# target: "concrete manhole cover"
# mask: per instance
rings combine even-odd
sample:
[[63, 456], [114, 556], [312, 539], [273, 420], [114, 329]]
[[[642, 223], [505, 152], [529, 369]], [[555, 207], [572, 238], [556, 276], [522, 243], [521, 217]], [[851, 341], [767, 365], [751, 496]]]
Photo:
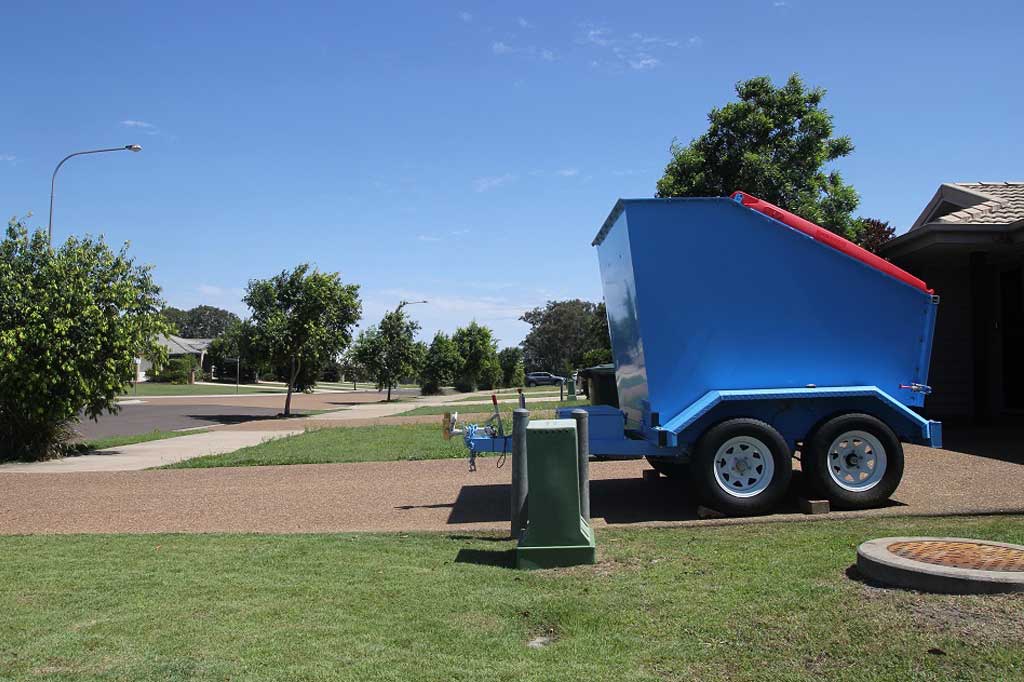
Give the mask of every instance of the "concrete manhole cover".
[[863, 575], [889, 585], [926, 591], [961, 594], [1011, 592], [1024, 592], [1024, 546], [1002, 543], [960, 538], [898, 537], [876, 539], [864, 543], [857, 549], [857, 568]]

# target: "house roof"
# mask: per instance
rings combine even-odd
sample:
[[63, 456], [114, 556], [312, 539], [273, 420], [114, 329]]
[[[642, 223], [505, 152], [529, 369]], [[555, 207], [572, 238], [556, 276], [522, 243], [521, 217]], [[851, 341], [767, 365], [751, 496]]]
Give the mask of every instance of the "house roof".
[[158, 343], [167, 349], [168, 355], [200, 354], [208, 348], [212, 339], [188, 339], [172, 335], [160, 335], [157, 339]]
[[918, 229], [929, 223], [949, 225], [1009, 225], [1024, 220], [1024, 182], [960, 182], [943, 184], [910, 230]]
[[888, 258], [899, 258], [937, 246], [962, 249], [993, 248], [1019, 248], [1024, 242], [1024, 182], [959, 182], [942, 184], [908, 231], [883, 245], [879, 253]]

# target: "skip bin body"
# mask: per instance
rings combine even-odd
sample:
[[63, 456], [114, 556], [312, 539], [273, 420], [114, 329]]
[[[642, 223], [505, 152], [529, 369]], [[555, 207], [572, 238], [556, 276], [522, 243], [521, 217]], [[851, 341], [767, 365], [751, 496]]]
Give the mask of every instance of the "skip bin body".
[[[689, 445], [707, 425], [710, 412], [728, 404], [728, 411], [771, 420], [797, 400], [808, 399], [782, 419], [779, 427], [791, 442], [802, 438], [817, 419], [831, 412], [859, 409], [876, 412], [892, 411], [888, 422], [906, 420], [901, 437], [933, 445], [927, 423], [908, 408], [923, 405], [938, 297], [759, 211], [727, 198], [619, 200], [595, 239], [616, 369], [616, 384], [627, 430], [636, 430], [669, 445]], [[669, 439], [658, 433], [669, 423], [676, 424]]]

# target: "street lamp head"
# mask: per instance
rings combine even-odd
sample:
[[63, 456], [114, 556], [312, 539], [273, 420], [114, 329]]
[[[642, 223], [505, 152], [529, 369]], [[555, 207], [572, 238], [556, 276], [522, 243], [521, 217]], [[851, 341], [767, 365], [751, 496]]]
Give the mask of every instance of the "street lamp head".
[[127, 145], [126, 144], [125, 149], [133, 152], [140, 152], [142, 149], [141, 145], [135, 144], [131, 144], [133, 145]]

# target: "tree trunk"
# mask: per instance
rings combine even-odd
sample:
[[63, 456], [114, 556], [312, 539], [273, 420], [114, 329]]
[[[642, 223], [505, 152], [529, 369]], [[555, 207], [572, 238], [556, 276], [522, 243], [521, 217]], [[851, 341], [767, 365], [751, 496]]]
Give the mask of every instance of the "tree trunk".
[[287, 391], [284, 413], [284, 416], [287, 417], [291, 415], [291, 402], [293, 389], [301, 363], [296, 363], [296, 358], [292, 355], [291, 362], [291, 368]]
[[392, 385], [389, 381], [388, 385], [387, 402], [391, 402], [391, 393]]

